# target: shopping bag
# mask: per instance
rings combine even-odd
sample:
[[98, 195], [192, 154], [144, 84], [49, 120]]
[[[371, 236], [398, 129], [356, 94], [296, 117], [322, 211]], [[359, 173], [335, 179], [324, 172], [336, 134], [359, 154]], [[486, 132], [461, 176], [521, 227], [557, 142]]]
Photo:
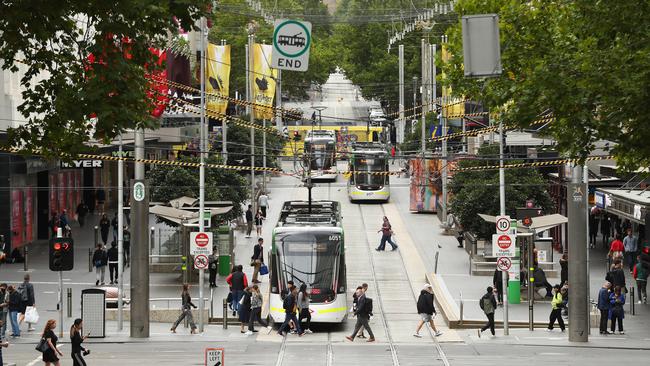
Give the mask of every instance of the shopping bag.
[[39, 319], [39, 315], [35, 307], [31, 306], [26, 307], [26, 308], [24, 320], [25, 322], [35, 324], [36, 322], [37, 324]]
[[269, 272], [267, 265], [263, 264], [262, 264], [259, 271], [260, 275], [267, 275]]

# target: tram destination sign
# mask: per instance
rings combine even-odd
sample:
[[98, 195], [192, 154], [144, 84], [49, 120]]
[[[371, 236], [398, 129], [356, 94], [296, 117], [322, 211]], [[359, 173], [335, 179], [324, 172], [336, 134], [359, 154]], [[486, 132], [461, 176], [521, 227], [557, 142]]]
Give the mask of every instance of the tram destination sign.
[[281, 19], [275, 21], [274, 26], [273, 40], [272, 67], [278, 69], [294, 71], [307, 71], [309, 60], [309, 53], [311, 42], [311, 32], [312, 26], [310, 22], [301, 21], [295, 20]]

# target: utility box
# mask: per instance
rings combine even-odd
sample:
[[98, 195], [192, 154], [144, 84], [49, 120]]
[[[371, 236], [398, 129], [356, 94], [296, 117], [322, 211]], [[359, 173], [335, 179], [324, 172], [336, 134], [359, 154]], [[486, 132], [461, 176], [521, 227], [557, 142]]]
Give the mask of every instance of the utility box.
[[90, 338], [105, 338], [106, 334], [106, 319], [105, 302], [106, 295], [105, 290], [93, 288], [91, 289], [84, 289], [81, 293], [81, 315], [84, 325], [84, 333], [89, 335]]
[[234, 236], [231, 228], [227, 225], [219, 226], [216, 237], [216, 243], [214, 244], [218, 246], [219, 255], [219, 259], [218, 274], [222, 276], [226, 276], [230, 274], [233, 261]]

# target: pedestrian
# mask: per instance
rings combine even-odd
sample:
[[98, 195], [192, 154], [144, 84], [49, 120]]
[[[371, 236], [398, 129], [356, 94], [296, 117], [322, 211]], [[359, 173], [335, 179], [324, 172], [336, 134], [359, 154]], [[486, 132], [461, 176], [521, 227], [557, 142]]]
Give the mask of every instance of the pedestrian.
[[268, 200], [269, 199], [266, 193], [263, 190], [258, 198], [258, 204], [263, 218], [266, 219], [267, 216]]
[[253, 254], [251, 258], [251, 264], [254, 268], [252, 279], [252, 283], [256, 284], [262, 282], [258, 280], [258, 277], [260, 268], [264, 261], [263, 254], [263, 247], [264, 239], [260, 237], [258, 240], [258, 244], [255, 245], [253, 249]]
[[239, 310], [239, 303], [243, 295], [244, 290], [248, 285], [247, 275], [243, 272], [243, 265], [237, 265], [234, 272], [229, 275], [226, 279], [226, 282], [231, 286], [233, 295], [232, 303], [233, 315]]
[[113, 218], [111, 221], [111, 225], [113, 233], [113, 240], [115, 241], [117, 240], [118, 232], [118, 214], [116, 211]]
[[368, 322], [372, 313], [372, 299], [366, 297], [366, 290], [362, 290], [357, 300], [357, 307], [353, 315], [357, 317], [355, 327], [351, 336], [346, 336], [346, 339], [353, 342], [356, 335], [362, 327], [366, 329], [370, 337], [368, 338], [367, 342], [374, 342], [375, 338], [371, 328], [370, 327]]
[[45, 340], [49, 347], [46, 351], [42, 353], [42, 359], [46, 366], [52, 365], [56, 366], [60, 366], [59, 358], [58, 357], [63, 355], [57, 347], [58, 338], [53, 330], [56, 328], [56, 320], [50, 318], [47, 322], [43, 332], [41, 336]]
[[611, 321], [611, 333], [615, 333], [616, 324], [618, 321], [618, 326], [619, 334], [624, 334], [623, 323], [624, 315], [625, 295], [622, 290], [621, 286], [615, 286], [613, 293], [610, 294], [609, 301], [610, 302], [609, 317]]
[[212, 252], [208, 257], [209, 267], [209, 286], [213, 288], [217, 287], [216, 283], [216, 279], [218, 270], [218, 260], [219, 256], [218, 251], [218, 247], [213, 245]]
[[262, 235], [262, 232], [263, 218], [261, 210], [258, 210], [255, 216], [254, 221], [256, 229], [256, 233], [258, 237]]
[[70, 330], [71, 346], [72, 350], [71, 356], [73, 360], [73, 366], [86, 366], [86, 363], [83, 357], [91, 352], [82, 346], [83, 341], [91, 334], [89, 333], [86, 335], [82, 335], [83, 323], [82, 319], [76, 318]]
[[603, 285], [599, 291], [598, 298], [597, 307], [600, 312], [600, 323], [599, 330], [601, 335], [610, 334], [607, 330], [607, 325], [609, 317], [610, 303], [609, 298], [610, 294], [611, 282], [605, 281]]
[[421, 318], [417, 326], [415, 331], [414, 336], [420, 338], [421, 336], [419, 332], [424, 324], [428, 323], [433, 331], [436, 337], [442, 335], [442, 332], [438, 331], [434, 323], [434, 318], [437, 313], [435, 308], [433, 290], [431, 284], [425, 284], [423, 288], [420, 293], [417, 303], [417, 311]]
[[627, 236], [623, 239], [624, 249], [624, 256], [625, 262], [629, 268], [630, 273], [632, 273], [636, 262], [638, 245], [638, 239], [634, 236], [631, 227], [627, 231]]
[[[351, 313], [355, 313], [358, 307], [358, 298], [363, 292], [363, 287], [359, 285], [353, 294], [353, 304], [351, 309]], [[365, 328], [361, 327], [357, 335], [358, 338], [366, 338], [364, 334], [364, 329]]]
[[478, 330], [478, 337], [480, 338], [483, 331], [490, 329], [492, 335], [495, 336], [495, 328], [494, 313], [497, 305], [494, 292], [496, 291], [489, 285], [486, 292], [482, 297], [479, 302], [479, 306], [483, 311], [488, 319], [488, 323]]
[[7, 284], [3, 282], [0, 286], [0, 321], [2, 321], [2, 326], [0, 326], [0, 340], [4, 339], [6, 338], [7, 318], [9, 311], [9, 292], [7, 288]]
[[257, 284], [251, 287], [251, 296], [250, 300], [251, 306], [250, 315], [249, 319], [247, 335], [250, 335], [257, 331], [254, 328], [254, 322], [256, 321], [262, 326], [267, 327], [268, 333], [272, 329], [266, 321], [262, 319], [261, 314], [262, 307], [263, 301], [263, 296]]
[[129, 231], [127, 226], [124, 226], [123, 233], [123, 247], [124, 263], [125, 267], [129, 267], [130, 265], [130, 252], [131, 236], [130, 231]]
[[242, 296], [239, 302], [238, 316], [240, 323], [240, 333], [246, 333], [245, 328], [250, 322], [251, 308], [251, 291], [250, 287], [246, 287], [243, 291]]
[[589, 215], [588, 225], [589, 225], [589, 248], [595, 248], [597, 240], [597, 236], [599, 227], [599, 220], [597, 212], [597, 208], [594, 207], [591, 211]]
[[182, 288], [181, 299], [182, 306], [181, 308], [182, 312], [178, 318], [174, 323], [171, 329], [171, 333], [176, 333], [176, 329], [178, 325], [186, 316], [191, 328], [191, 334], [196, 334], [196, 325], [195, 325], [192, 313], [191, 308], [198, 308], [191, 302], [191, 297], [189, 291], [189, 284], [185, 283]]
[[393, 251], [399, 247], [392, 241], [391, 237], [393, 233], [391, 224], [386, 216], [384, 216], [382, 226], [378, 232], [381, 232], [382, 234], [381, 240], [379, 245], [376, 249], [377, 251], [381, 251], [385, 250], [386, 242], [392, 245], [391, 246]]
[[[28, 307], [35, 307], [35, 293], [33, 285], [30, 282], [30, 274], [25, 274], [23, 283], [17, 288], [17, 292], [19, 292], [21, 296], [22, 305], [20, 317], [19, 324], [25, 319], [25, 315]], [[34, 331], [33, 323], [27, 322], [28, 326], [28, 331]]]
[[503, 271], [497, 268], [494, 272], [493, 275], [493, 285], [497, 292], [497, 305], [501, 306], [503, 303]]
[[247, 225], [247, 229], [246, 238], [250, 238], [253, 226], [253, 220], [252, 205], [248, 205], [248, 209], [245, 213], [245, 217]]
[[86, 216], [87, 215], [89, 210], [87, 206], [84, 202], [85, 201], [81, 201], [78, 205], [75, 212], [77, 216], [77, 220], [81, 228], [82, 227], [83, 228], [85, 224], [85, 220]]
[[633, 273], [633, 277], [636, 281], [638, 292], [638, 304], [647, 303], [647, 282], [648, 276], [650, 272], [650, 263], [642, 260], [642, 256], [638, 256], [636, 265], [635, 265]]
[[102, 189], [101, 188], [96, 190], [95, 196], [97, 201], [97, 208], [99, 213], [104, 214], [104, 205], [106, 198], [106, 192]]
[[9, 300], [8, 305], [9, 317], [11, 322], [12, 332], [11, 337], [20, 337], [20, 328], [18, 320], [18, 317], [22, 309], [23, 302], [20, 294], [11, 284], [7, 287], [9, 294]]
[[536, 288], [540, 288], [542, 287], [546, 289], [546, 297], [548, 298], [552, 297], [552, 286], [548, 281], [544, 270], [543, 270], [536, 261], [533, 266], [534, 267], [533, 271], [534, 287]]
[[118, 280], [118, 274], [119, 254], [117, 244], [114, 240], [111, 244], [111, 248], [107, 252], [109, 271], [110, 285], [117, 284]]
[[106, 245], [108, 242], [108, 235], [111, 224], [106, 214], [102, 214], [102, 216], [99, 223], [100, 231], [103, 244]]
[[290, 326], [289, 322], [292, 321], [295, 325], [297, 333], [301, 336], [304, 334], [296, 317], [297, 305], [297, 289], [294, 285], [283, 301], [283, 307], [285, 311], [285, 319], [283, 323], [280, 327], [278, 331], [278, 335], [285, 336], [284, 332], [290, 332]]
[[559, 262], [561, 269], [560, 276], [561, 280], [560, 285], [563, 286], [568, 280], [568, 254], [564, 253], [561, 257], [559, 261]]
[[69, 225], [67, 214], [67, 210], [65, 209], [64, 209], [61, 214], [59, 219], [61, 226], [64, 230], [64, 232]]
[[560, 292], [560, 288], [559, 283], [553, 287], [552, 301], [551, 302], [552, 307], [551, 312], [549, 318], [549, 322], [547, 330], [552, 331], [553, 330], [556, 319], [563, 333], [565, 330], [565, 325], [563, 319], [561, 315], [561, 311], [563, 304], [562, 294]]
[[610, 218], [608, 214], [604, 214], [604, 215], [601, 221], [601, 225], [600, 227], [601, 233], [603, 237], [603, 248], [607, 249], [606, 248], [610, 238], [611, 232], [611, 223]]
[[[6, 348], [10, 345], [9, 344], [5, 339], [3, 336], [1, 339], [0, 337], [0, 365], [4, 365], [3, 360], [2, 348]], [[5, 326], [5, 322], [1, 320], [0, 321], [0, 326], [3, 327]]]
[[619, 258], [615, 259], [611, 269], [607, 274], [605, 279], [611, 283], [613, 288], [617, 287], [621, 287], [624, 292], [626, 291], [626, 281], [625, 274], [622, 268], [622, 260]]
[[96, 286], [103, 285], [105, 284], [105, 269], [107, 262], [107, 256], [106, 252], [103, 248], [102, 244], [100, 242], [97, 246], [94, 252], [92, 260], [93, 260], [93, 264], [96, 270]]
[[[298, 293], [297, 302], [299, 313], [298, 321], [305, 333], [309, 334], [314, 333], [310, 330], [311, 314], [309, 307], [310, 303], [310, 296], [307, 291], [307, 285], [304, 283], [301, 285]], [[307, 326], [302, 327], [302, 320], [305, 319], [305, 325]]]
[[608, 256], [612, 261], [623, 256], [624, 248], [625, 248], [622, 240], [620, 234], [616, 234], [615, 239], [611, 242], [610, 247], [608, 254]]
[[59, 226], [60, 228], [59, 218], [56, 212], [52, 212], [50, 220], [48, 224], [49, 227], [51, 232], [51, 237], [53, 238], [57, 237], [57, 233]]

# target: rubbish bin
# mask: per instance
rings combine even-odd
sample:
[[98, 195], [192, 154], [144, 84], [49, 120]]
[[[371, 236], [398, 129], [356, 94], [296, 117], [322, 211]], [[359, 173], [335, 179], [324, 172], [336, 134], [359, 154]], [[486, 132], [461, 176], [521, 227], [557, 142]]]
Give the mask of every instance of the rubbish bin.
[[89, 338], [104, 338], [106, 335], [106, 322], [105, 301], [106, 295], [105, 290], [93, 288], [91, 289], [86, 289], [81, 291], [82, 303], [81, 315], [84, 325], [84, 333], [89, 334]]

